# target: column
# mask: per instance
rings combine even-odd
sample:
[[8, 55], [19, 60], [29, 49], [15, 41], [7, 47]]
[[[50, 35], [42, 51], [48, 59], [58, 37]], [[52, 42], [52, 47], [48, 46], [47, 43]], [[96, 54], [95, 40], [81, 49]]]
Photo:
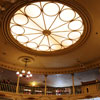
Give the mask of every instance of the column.
[[19, 81], [20, 77], [18, 75], [17, 81], [16, 92], [17, 94], [19, 91]]
[[72, 87], [73, 91], [73, 96], [75, 94], [75, 90], [74, 83], [74, 72], [72, 75], [72, 79], [73, 89]]
[[47, 75], [45, 75], [45, 87], [44, 94], [46, 97], [47, 87]]
[[98, 84], [99, 86], [98, 82], [99, 82], [97, 78], [96, 81], [96, 90], [97, 92], [99, 88]]

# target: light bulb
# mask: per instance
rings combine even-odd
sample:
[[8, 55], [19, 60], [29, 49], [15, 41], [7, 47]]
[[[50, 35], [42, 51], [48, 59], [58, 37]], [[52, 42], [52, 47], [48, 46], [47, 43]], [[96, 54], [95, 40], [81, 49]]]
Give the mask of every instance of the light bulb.
[[22, 74], [25, 74], [25, 70], [22, 70]]
[[18, 76], [22, 77], [24, 75], [21, 74]]
[[28, 70], [27, 74], [31, 74], [30, 70], [29, 72]]
[[21, 73], [17, 72], [15, 73], [18, 75]]
[[29, 78], [29, 75], [26, 75], [27, 78]]
[[32, 77], [32, 74], [30, 74], [30, 77]]

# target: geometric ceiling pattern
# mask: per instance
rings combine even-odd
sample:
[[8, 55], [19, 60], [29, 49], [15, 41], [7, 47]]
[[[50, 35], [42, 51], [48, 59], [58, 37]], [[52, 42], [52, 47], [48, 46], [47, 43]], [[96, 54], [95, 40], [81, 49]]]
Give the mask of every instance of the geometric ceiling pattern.
[[80, 38], [83, 33], [84, 28], [83, 21], [79, 14], [70, 7], [60, 3], [55, 2], [51, 2], [47, 1], [46, 2], [42, 1], [43, 2], [38, 2], [32, 3], [21, 8], [17, 11], [16, 12], [11, 19], [10, 23], [11, 33], [16, 40], [23, 45], [30, 48], [34, 50], [41, 51], [46, 51], [51, 52], [49, 51], [54, 51], [67, 48], [77, 42]]
[[[93, 25], [91, 33], [89, 37], [85, 43], [77, 49], [73, 50], [74, 51], [67, 54], [61, 55], [54, 57], [56, 56], [51, 57], [47, 57], [37, 56], [31, 55], [18, 49], [10, 44], [5, 38], [4, 39], [1, 31], [0, 33], [0, 61], [4, 62], [5, 64], [8, 63], [15, 67], [16, 66], [22, 66], [24, 65], [20, 65], [18, 59], [21, 56], [30, 56], [34, 58], [34, 63], [30, 64], [30, 67], [31, 65], [33, 69], [34, 67], [38, 69], [38, 68], [42, 69], [43, 68], [45, 69], [50, 68], [54, 68], [56, 69], [64, 67], [65, 68], [71, 66], [77, 65], [77, 64], [76, 60], [78, 59], [83, 63], [87, 64], [93, 61], [95, 61], [99, 59], [100, 57], [100, 26], [100, 13], [98, 13], [100, 9], [99, 5], [100, 3], [100, 1], [98, 0], [96, 1], [98, 2], [94, 2], [94, 0], [91, 0], [91, 3], [88, 2], [90, 1], [84, 0], [85, 1], [80, 0], [76, 0], [81, 4], [87, 9], [90, 14], [92, 19], [93, 19], [92, 23]], [[75, 81], [75, 86], [78, 82], [79, 85], [81, 81], [93, 80], [98, 78], [99, 80], [99, 72], [92, 71], [86, 73], [89, 73], [87, 74], [84, 72], [78, 74], [77, 72], [75, 75], [77, 82]], [[69, 83], [65, 80], [71, 80], [71, 75], [68, 75], [69, 78], [68, 79], [66, 74], [64, 75], [57, 75], [59, 76], [53, 75], [48, 76], [48, 82], [51, 76], [55, 81], [56, 77], [61, 77], [60, 80], [61, 82], [61, 79], [66, 83]], [[0, 12], [0, 16], [1, 20], [0, 21], [2, 21], [2, 20], [4, 13], [3, 14], [1, 10]], [[33, 75], [36, 77], [33, 77], [32, 81], [36, 80], [37, 82], [38, 80], [34, 79], [39, 75]], [[12, 80], [11, 76], [15, 75], [15, 71], [14, 74], [10, 76], [9, 75], [9, 79], [11, 78]], [[44, 80], [44, 75], [43, 78], [40, 78]], [[65, 77], [64, 80], [63, 79], [63, 77]], [[63, 86], [67, 86], [66, 84]], [[10, 4], [9, 8], [11, 6]], [[15, 25], [15, 23], [12, 24]], [[84, 73], [84, 75], [81, 74]], [[7, 76], [9, 74], [5, 75]], [[6, 77], [2, 77], [5, 78], [7, 78]], [[1, 30], [1, 26], [0, 29]], [[3, 74], [5, 74], [4, 72]], [[79, 79], [80, 81], [78, 81]], [[52, 84], [54, 84], [53, 82]], [[4, 5], [5, 7], [5, 4]]]

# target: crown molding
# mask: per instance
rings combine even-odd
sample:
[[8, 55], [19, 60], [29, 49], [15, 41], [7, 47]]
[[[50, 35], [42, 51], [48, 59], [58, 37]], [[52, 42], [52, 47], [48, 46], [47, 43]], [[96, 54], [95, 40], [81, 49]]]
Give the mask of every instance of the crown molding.
[[[47, 74], [45, 75], [50, 74], [70, 74], [84, 71], [92, 69], [99, 68], [100, 66], [100, 58], [99, 60], [93, 61], [84, 65], [85, 66], [81, 66], [79, 65], [70, 67], [62, 68], [55, 68], [43, 69], [39, 69], [38, 67], [38, 69], [30, 67], [27, 68], [27, 70], [29, 70], [34, 74]], [[7, 63], [0, 61], [0, 67], [10, 70], [15, 71], [20, 71], [24, 68], [21, 66], [17, 66]]]

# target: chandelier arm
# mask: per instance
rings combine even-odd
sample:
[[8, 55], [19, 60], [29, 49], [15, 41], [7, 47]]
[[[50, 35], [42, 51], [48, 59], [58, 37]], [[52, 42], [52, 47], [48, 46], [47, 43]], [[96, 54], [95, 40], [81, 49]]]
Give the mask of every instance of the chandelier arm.
[[26, 57], [25, 62], [25, 67], [27, 67], [27, 65], [28, 59]]

